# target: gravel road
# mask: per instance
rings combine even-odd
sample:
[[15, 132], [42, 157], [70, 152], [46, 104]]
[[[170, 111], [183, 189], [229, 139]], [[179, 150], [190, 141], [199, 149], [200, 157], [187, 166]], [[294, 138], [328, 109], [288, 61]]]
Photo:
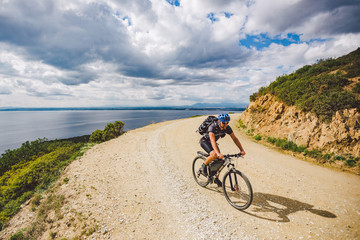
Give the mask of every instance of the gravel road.
[[[203, 188], [197, 185], [192, 176], [191, 165], [197, 151], [201, 149], [198, 143], [200, 135], [194, 131], [204, 118], [193, 118], [153, 124], [139, 129], [130, 131], [118, 138], [95, 146], [86, 152], [84, 156], [70, 165], [63, 176], [69, 179], [68, 184], [64, 184], [57, 190], [68, 200], [65, 208], [74, 210], [95, 219], [100, 228], [85, 239], [360, 239], [360, 177], [355, 175], [315, 165], [281, 153], [276, 150], [257, 144], [235, 130], [247, 154], [244, 158], [237, 160], [237, 168], [246, 174], [252, 184], [254, 192], [254, 202], [246, 211], [238, 211], [228, 204], [221, 189], [214, 185]], [[73, 238], [76, 231], [67, 227], [65, 219], [56, 226], [59, 238]], [[238, 153], [237, 149], [228, 136], [219, 140], [220, 148], [223, 153]], [[32, 216], [21, 211], [12, 222], [9, 229], [21, 220], [25, 221]], [[240, 115], [231, 115], [235, 120]], [[48, 235], [44, 235], [43, 239], [48, 239]]]

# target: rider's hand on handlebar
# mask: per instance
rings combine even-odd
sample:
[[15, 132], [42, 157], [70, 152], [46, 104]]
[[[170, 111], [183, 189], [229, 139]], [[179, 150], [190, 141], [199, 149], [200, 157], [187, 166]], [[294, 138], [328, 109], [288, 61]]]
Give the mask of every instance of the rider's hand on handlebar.
[[217, 155], [218, 160], [219, 159], [223, 159], [224, 157], [224, 155], [220, 153], [218, 154]]
[[246, 154], [244, 150], [240, 152], [241, 156], [244, 156]]

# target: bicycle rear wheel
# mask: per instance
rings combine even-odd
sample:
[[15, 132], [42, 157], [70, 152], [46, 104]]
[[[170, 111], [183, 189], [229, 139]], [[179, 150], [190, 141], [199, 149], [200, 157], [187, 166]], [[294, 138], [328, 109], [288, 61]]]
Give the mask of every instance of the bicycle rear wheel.
[[236, 209], [243, 210], [247, 208], [251, 205], [253, 198], [253, 193], [251, 185], [248, 179], [244, 174], [237, 170], [231, 170], [225, 174], [223, 180], [223, 188], [225, 196], [228, 202]]
[[205, 187], [209, 184], [208, 178], [201, 174], [199, 170], [206, 159], [204, 156], [196, 156], [194, 160], [192, 166], [193, 175], [195, 180], [200, 186]]

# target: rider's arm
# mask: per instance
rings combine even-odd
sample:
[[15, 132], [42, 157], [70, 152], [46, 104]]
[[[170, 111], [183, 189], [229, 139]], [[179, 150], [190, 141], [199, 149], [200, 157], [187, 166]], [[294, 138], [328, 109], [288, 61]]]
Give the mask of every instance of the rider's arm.
[[216, 143], [215, 134], [213, 132], [209, 132], [209, 134], [210, 142], [218, 158], [221, 159], [224, 157], [220, 152], [218, 147]]
[[241, 155], [245, 155], [246, 154], [239, 140], [235, 135], [236, 134], [232, 133], [230, 135], [232, 139], [238, 148], [239, 148]]

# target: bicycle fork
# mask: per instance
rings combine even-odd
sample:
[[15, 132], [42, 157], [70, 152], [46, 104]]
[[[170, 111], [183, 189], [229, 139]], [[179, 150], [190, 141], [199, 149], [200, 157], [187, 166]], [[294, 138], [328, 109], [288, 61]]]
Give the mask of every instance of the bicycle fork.
[[[236, 172], [231, 171], [229, 175], [230, 186], [232, 191], [237, 191], [239, 190], [238, 183], [237, 179]], [[233, 183], [233, 178], [234, 178], [235, 182], [235, 187]], [[233, 173], [233, 176], [232, 175]]]

